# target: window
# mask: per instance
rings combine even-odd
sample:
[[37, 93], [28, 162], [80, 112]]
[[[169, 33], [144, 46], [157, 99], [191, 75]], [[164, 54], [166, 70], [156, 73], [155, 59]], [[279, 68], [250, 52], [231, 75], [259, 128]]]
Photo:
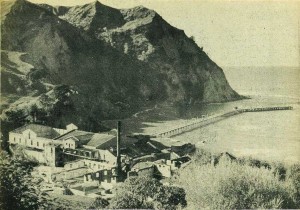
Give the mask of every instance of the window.
[[21, 138], [19, 138], [19, 143], [21, 143]]
[[53, 148], [51, 146], [51, 153], [53, 153]]
[[43, 143], [43, 147], [45, 147], [45, 143]]
[[70, 149], [70, 145], [69, 143], [69, 147]]
[[33, 145], [33, 141], [31, 139], [31, 145]]
[[99, 177], [99, 173], [96, 173], [96, 177]]
[[37, 142], [37, 147], [39, 147], [39, 142]]
[[14, 142], [16, 142], [16, 138], [14, 136]]
[[105, 170], [104, 173], [104, 175], [107, 175], [107, 170]]
[[30, 131], [28, 134], [29, 140], [30, 138]]

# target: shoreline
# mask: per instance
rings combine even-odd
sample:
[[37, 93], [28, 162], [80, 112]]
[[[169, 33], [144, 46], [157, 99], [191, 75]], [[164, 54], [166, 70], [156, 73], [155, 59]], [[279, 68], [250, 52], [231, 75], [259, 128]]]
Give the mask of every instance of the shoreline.
[[[240, 107], [255, 105], [259, 104], [263, 105], [293, 105], [295, 108], [291, 111], [280, 111], [264, 113], [248, 113], [242, 116], [236, 116], [208, 126], [208, 127], [196, 129], [171, 138], [159, 139], [163, 143], [175, 144], [177, 145], [187, 143], [195, 144], [199, 148], [207, 147], [212, 148], [221, 152], [227, 152], [232, 153], [237, 156], [250, 157], [266, 160], [274, 159], [275, 161], [300, 163], [300, 156], [295, 153], [300, 150], [299, 128], [293, 127], [300, 123], [299, 119], [300, 115], [298, 98], [286, 96], [279, 101], [277, 96], [268, 96], [254, 95], [249, 99], [217, 104], [211, 104], [204, 106], [204, 110], [213, 112], [214, 108], [210, 109], [214, 105], [217, 111], [222, 109], [225, 110], [231, 110], [235, 105]], [[144, 119], [142, 124], [140, 133], [147, 134], [162, 132], [174, 127], [178, 127], [187, 123], [186, 118], [182, 118], [163, 120], [155, 120], [150, 120]], [[224, 149], [229, 147], [231, 150]]]

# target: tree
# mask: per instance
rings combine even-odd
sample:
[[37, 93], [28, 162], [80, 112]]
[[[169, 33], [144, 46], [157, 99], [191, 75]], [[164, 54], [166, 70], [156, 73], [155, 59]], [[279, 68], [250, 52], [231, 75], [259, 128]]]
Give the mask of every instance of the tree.
[[31, 173], [35, 165], [36, 164], [32, 162], [25, 159], [21, 156], [17, 156], [13, 158], [9, 157], [7, 153], [3, 151], [0, 151], [0, 209], [5, 210], [16, 209], [29, 210], [33, 210], [38, 209], [44, 204], [45, 200], [39, 191], [39, 187], [41, 180], [32, 177]]
[[23, 125], [27, 122], [28, 122], [27, 117], [27, 116], [24, 112], [23, 110], [9, 110], [11, 111], [6, 111], [5, 114], [7, 117], [7, 121], [10, 122], [14, 123], [16, 127], [19, 127]]
[[44, 124], [47, 120], [47, 112], [41, 108], [37, 108], [39, 107], [35, 104], [30, 108], [29, 114], [31, 117], [33, 122], [38, 122]]
[[184, 207], [186, 207], [187, 204], [186, 199], [186, 195], [184, 189], [179, 187], [173, 186], [161, 186], [157, 194], [156, 193], [154, 197], [155, 205], [155, 209], [163, 209], [167, 210], [170, 209], [175, 209], [179, 206]]
[[116, 196], [112, 199], [110, 204], [110, 208], [115, 209], [132, 209], [136, 208], [151, 209], [155, 208], [164, 209], [175, 209], [181, 205], [182, 207], [186, 206], [185, 193], [184, 189], [177, 187], [164, 186], [156, 179], [144, 176], [137, 177], [130, 177], [122, 184], [116, 189]]

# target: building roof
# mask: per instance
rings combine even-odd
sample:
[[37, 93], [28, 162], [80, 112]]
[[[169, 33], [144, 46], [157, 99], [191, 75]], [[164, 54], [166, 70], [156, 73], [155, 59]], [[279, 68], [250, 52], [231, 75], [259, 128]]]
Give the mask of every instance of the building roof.
[[88, 146], [97, 147], [111, 140], [115, 140], [116, 138], [116, 136], [108, 134], [95, 133], [91, 138], [87, 144]]
[[[127, 155], [130, 157], [138, 157], [147, 155], [151, 155], [153, 153], [160, 153], [161, 151], [153, 146], [153, 144], [149, 144], [147, 143], [148, 141], [139, 140], [134, 138], [130, 138], [122, 136], [120, 144], [121, 155]], [[91, 140], [87, 143], [87, 146], [92, 146], [96, 148], [97, 149], [105, 150], [109, 150], [112, 154], [116, 156], [117, 150], [116, 151], [117, 143], [116, 136], [108, 134], [95, 134]]]
[[14, 133], [18, 133], [22, 134], [24, 131], [29, 129], [33, 131], [39, 137], [41, 137], [51, 139], [55, 138], [61, 135], [51, 127], [37, 124], [27, 124], [29, 125], [25, 125], [12, 131]]
[[77, 138], [82, 144], [87, 144], [90, 140], [94, 134], [95, 133], [89, 132], [78, 130], [73, 130], [63, 135], [59, 136], [60, 137], [56, 139], [59, 140], [63, 140], [68, 138], [73, 137]]
[[153, 140], [152, 141], [151, 139], [147, 141], [147, 145], [148, 144], [153, 147], [159, 150], [162, 150], [170, 148], [161, 143], [157, 141]]
[[192, 143], [188, 143], [180, 146], [171, 146], [171, 151], [175, 153], [181, 157], [183, 156], [192, 154], [196, 150], [195, 145], [191, 144]]

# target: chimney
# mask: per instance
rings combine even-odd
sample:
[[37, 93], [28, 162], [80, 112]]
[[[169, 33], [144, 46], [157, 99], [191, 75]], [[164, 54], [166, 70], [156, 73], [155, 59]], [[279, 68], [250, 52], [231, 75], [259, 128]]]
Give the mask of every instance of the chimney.
[[121, 170], [121, 156], [120, 152], [121, 136], [121, 121], [118, 121], [117, 124], [117, 174], [119, 177]]

